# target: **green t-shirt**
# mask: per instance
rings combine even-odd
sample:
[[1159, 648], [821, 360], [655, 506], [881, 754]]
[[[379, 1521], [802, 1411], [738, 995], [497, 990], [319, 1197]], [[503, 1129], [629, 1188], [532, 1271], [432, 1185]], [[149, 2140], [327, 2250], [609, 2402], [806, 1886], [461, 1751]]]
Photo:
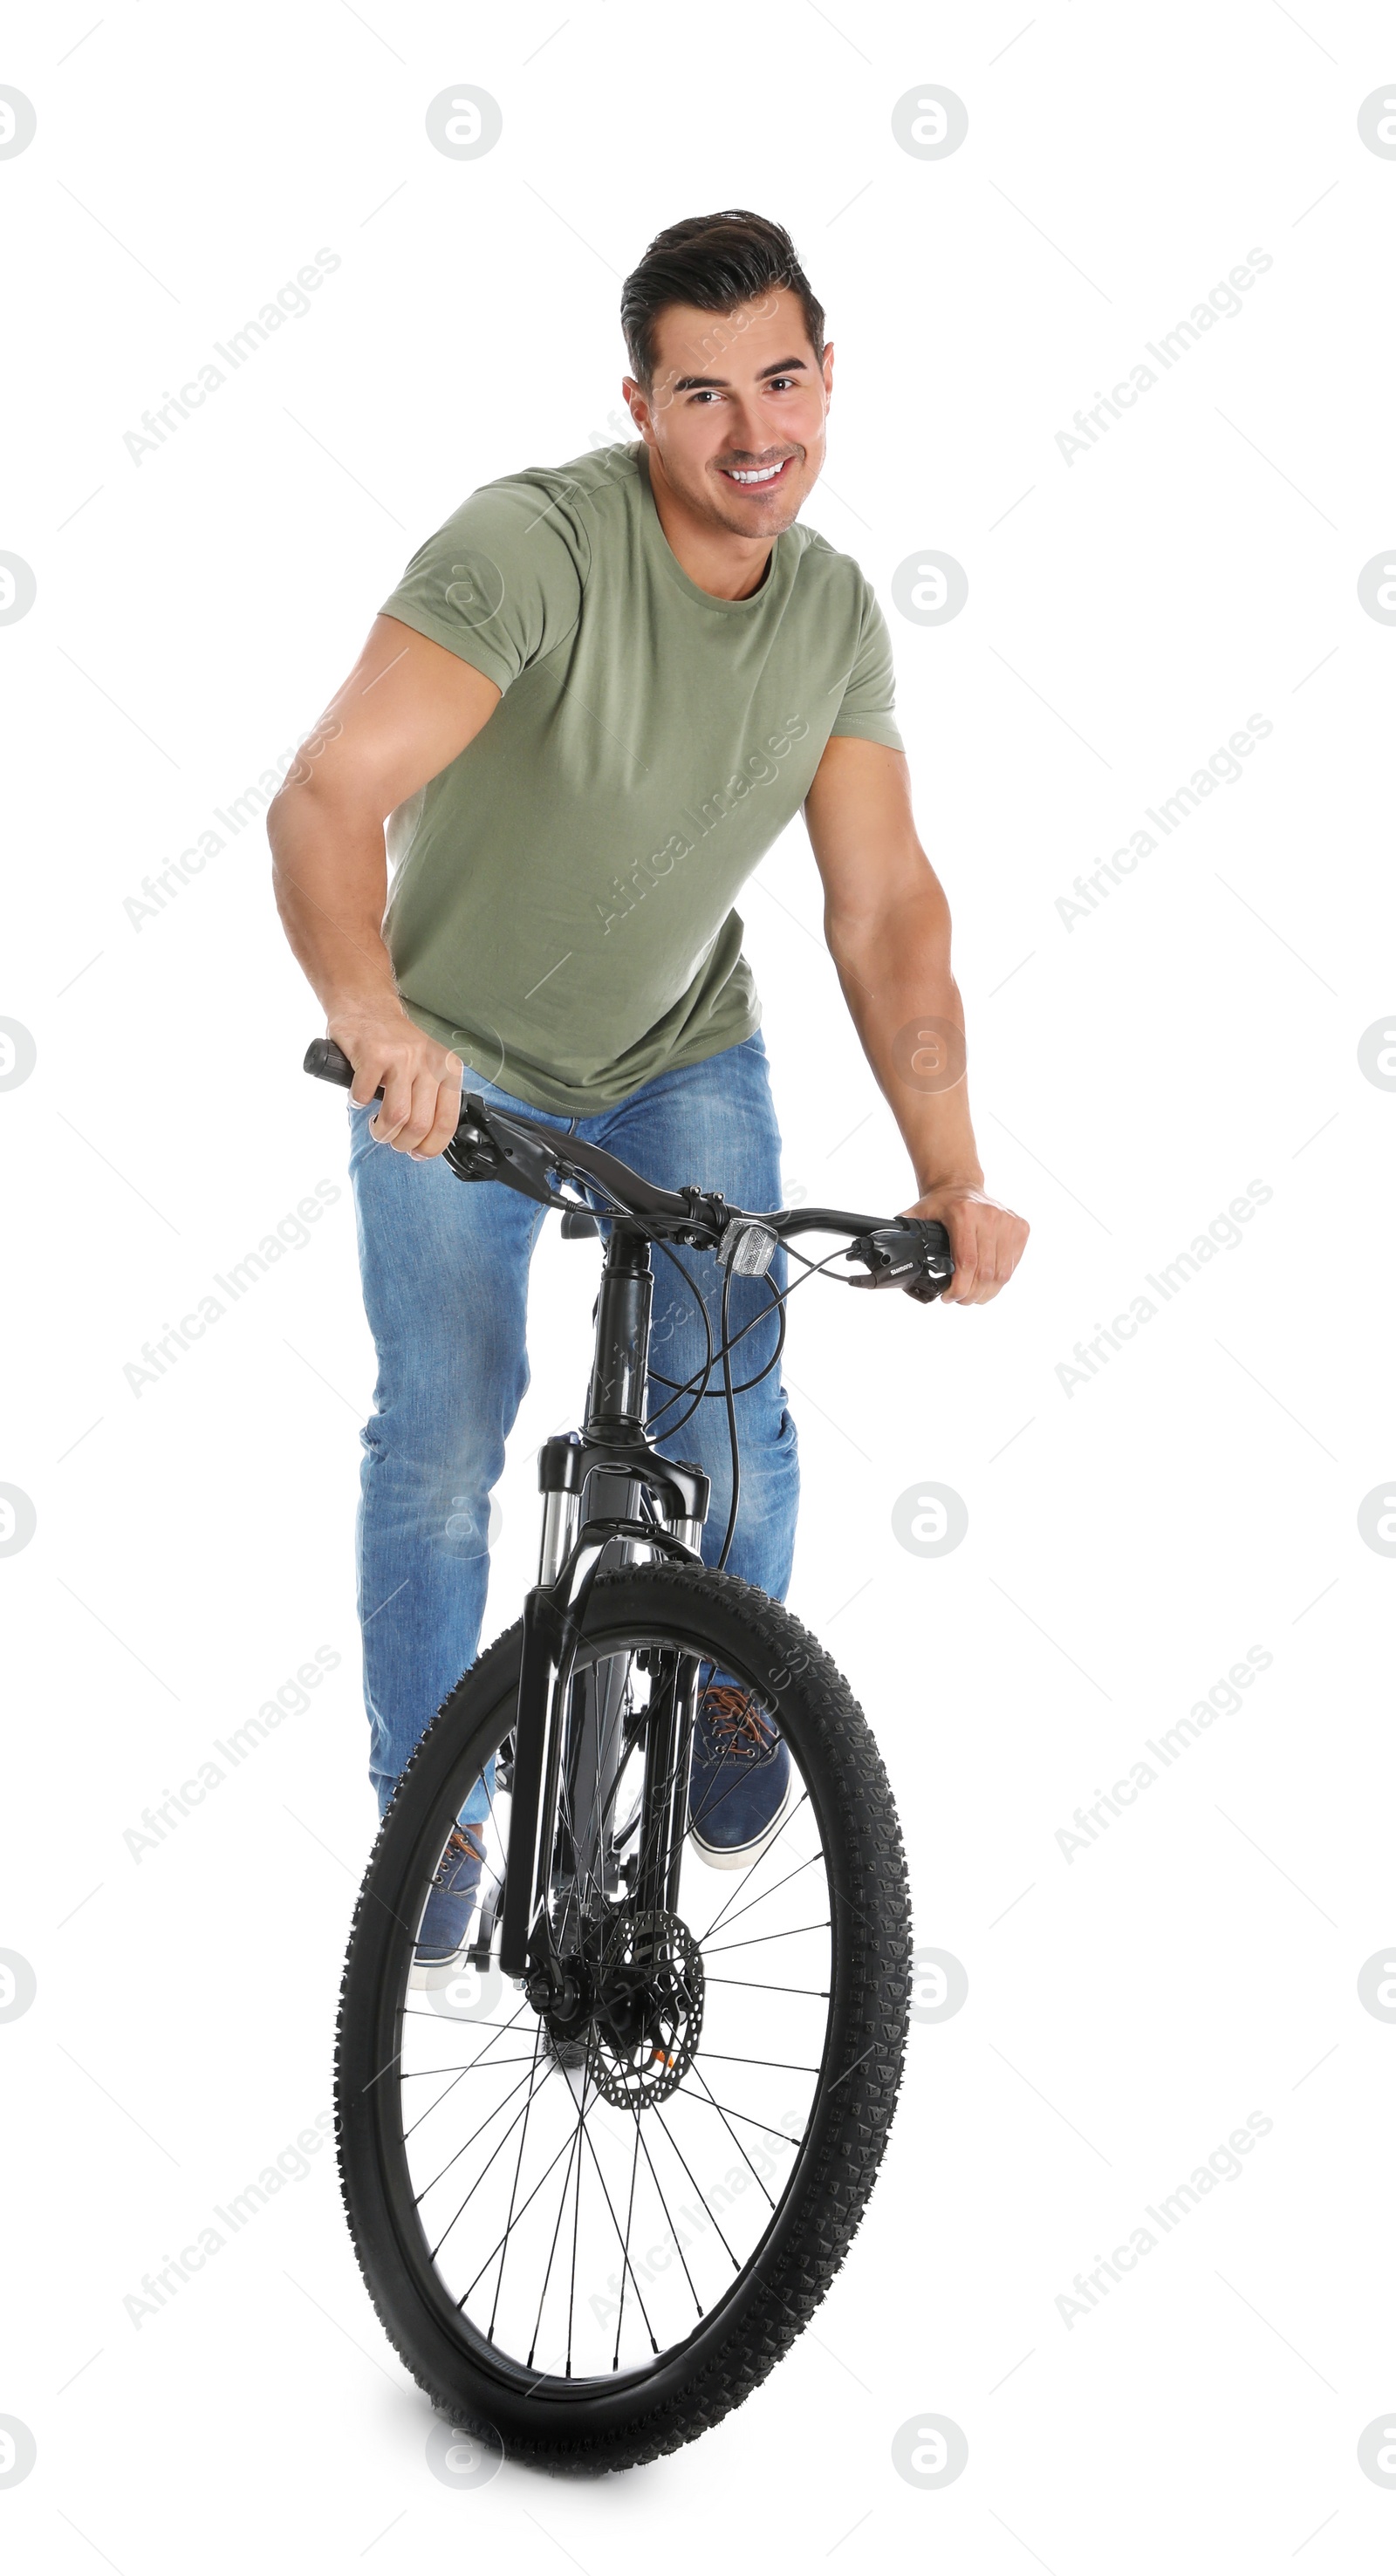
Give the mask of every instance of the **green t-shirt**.
[[531, 468], [478, 489], [415, 556], [382, 610], [480, 669], [505, 694], [466, 750], [389, 819], [388, 846], [396, 871], [385, 931], [405, 1009], [475, 1070], [536, 1107], [576, 1115], [609, 1109], [644, 1082], [751, 1036], [761, 1016], [733, 898], [805, 798], [830, 735], [861, 737], [898, 749], [889, 636], [870, 585], [856, 563], [799, 523], [777, 536], [761, 587], [744, 601], [711, 597], [682, 571], [657, 518], [643, 442], [605, 448], [556, 468]]

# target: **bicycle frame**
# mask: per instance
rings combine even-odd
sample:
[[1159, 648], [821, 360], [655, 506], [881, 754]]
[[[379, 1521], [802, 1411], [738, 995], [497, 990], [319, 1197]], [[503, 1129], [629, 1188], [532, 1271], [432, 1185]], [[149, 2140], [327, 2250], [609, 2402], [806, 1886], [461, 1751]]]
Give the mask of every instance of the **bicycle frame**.
[[[645, 1419], [652, 1295], [650, 1239], [709, 1247], [729, 1274], [764, 1275], [778, 1242], [810, 1231], [844, 1233], [866, 1276], [845, 1283], [865, 1288], [901, 1287], [928, 1301], [940, 1294], [953, 1271], [948, 1235], [933, 1221], [902, 1218], [891, 1222], [822, 1207], [749, 1215], [697, 1186], [673, 1192], [648, 1182], [608, 1152], [467, 1092], [443, 1162], [463, 1182], [495, 1181], [563, 1214], [564, 1231], [595, 1231], [587, 1197], [561, 1195], [555, 1180], [601, 1195], [609, 1228], [597, 1307], [594, 1359], [583, 1431], [547, 1440], [539, 1456], [544, 1509], [538, 1582], [526, 1599], [499, 1964], [514, 1979], [557, 1970], [548, 1953], [534, 1958], [539, 1923], [546, 1924], [566, 1710], [587, 1599], [610, 1550], [646, 1550], [698, 1562], [711, 1490], [700, 1467], [663, 1458], [646, 1438]], [[647, 1753], [637, 1886], [641, 1903], [660, 1911], [670, 1900], [672, 1824], [687, 1793], [684, 1693], [697, 1675], [659, 1692]], [[304, 1071], [347, 1088], [354, 1068], [333, 1040], [321, 1038], [307, 1048]], [[476, 1947], [493, 1932], [492, 1913], [485, 1908]], [[600, 1768], [606, 1748], [598, 1740], [596, 1807], [601, 1818]]]

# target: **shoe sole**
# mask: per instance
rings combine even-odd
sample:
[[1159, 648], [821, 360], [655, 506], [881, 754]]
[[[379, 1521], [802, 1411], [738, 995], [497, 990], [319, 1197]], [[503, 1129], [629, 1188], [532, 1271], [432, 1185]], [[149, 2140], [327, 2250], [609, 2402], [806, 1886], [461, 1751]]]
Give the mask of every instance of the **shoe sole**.
[[790, 1807], [794, 1773], [793, 1765], [787, 1776], [786, 1790], [780, 1806], [760, 1835], [744, 1845], [727, 1848], [712, 1846], [705, 1842], [697, 1830], [690, 1827], [690, 1839], [695, 1850], [708, 1867], [724, 1871], [731, 1871], [748, 1867], [759, 1858], [782, 1824]]
[[465, 1951], [463, 1946], [446, 1959], [414, 1960], [409, 1970], [407, 1982], [409, 1990], [419, 1992], [442, 1991], [459, 1974]]

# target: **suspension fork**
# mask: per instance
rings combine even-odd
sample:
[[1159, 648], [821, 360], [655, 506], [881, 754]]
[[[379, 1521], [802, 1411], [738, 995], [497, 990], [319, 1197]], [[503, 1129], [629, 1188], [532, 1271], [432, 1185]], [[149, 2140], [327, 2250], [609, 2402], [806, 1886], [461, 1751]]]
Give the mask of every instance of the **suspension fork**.
[[692, 1732], [696, 1705], [699, 1658], [667, 1651], [650, 1701], [646, 1743], [638, 1862], [634, 1893], [638, 1912], [673, 1911], [676, 1907], [683, 1843], [687, 1828], [687, 1806]]
[[[647, 1240], [634, 1229], [615, 1223], [609, 1235], [596, 1311], [596, 1340], [585, 1427], [580, 1437], [550, 1439], [540, 1454], [540, 1481], [545, 1497], [540, 1577], [525, 1606], [500, 1957], [503, 1973], [523, 1978], [535, 1940], [546, 1926], [573, 1669], [592, 1582], [606, 1559], [633, 1553], [638, 1545], [691, 1562], [698, 1553], [709, 1500], [709, 1480], [696, 1466], [664, 1459], [647, 1442], [644, 1425], [652, 1287]], [[649, 1498], [663, 1516], [662, 1523], [640, 1518], [641, 1498]], [[672, 1753], [665, 1771], [673, 1797]]]

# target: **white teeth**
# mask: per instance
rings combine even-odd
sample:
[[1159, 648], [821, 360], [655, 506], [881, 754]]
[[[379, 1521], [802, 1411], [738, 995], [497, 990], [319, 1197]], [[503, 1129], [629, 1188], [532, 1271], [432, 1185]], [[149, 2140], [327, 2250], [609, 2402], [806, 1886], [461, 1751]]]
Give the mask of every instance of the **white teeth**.
[[726, 469], [731, 478], [743, 483], [758, 483], [770, 480], [781, 470], [785, 460], [780, 460], [777, 464], [767, 469], [752, 470]]

